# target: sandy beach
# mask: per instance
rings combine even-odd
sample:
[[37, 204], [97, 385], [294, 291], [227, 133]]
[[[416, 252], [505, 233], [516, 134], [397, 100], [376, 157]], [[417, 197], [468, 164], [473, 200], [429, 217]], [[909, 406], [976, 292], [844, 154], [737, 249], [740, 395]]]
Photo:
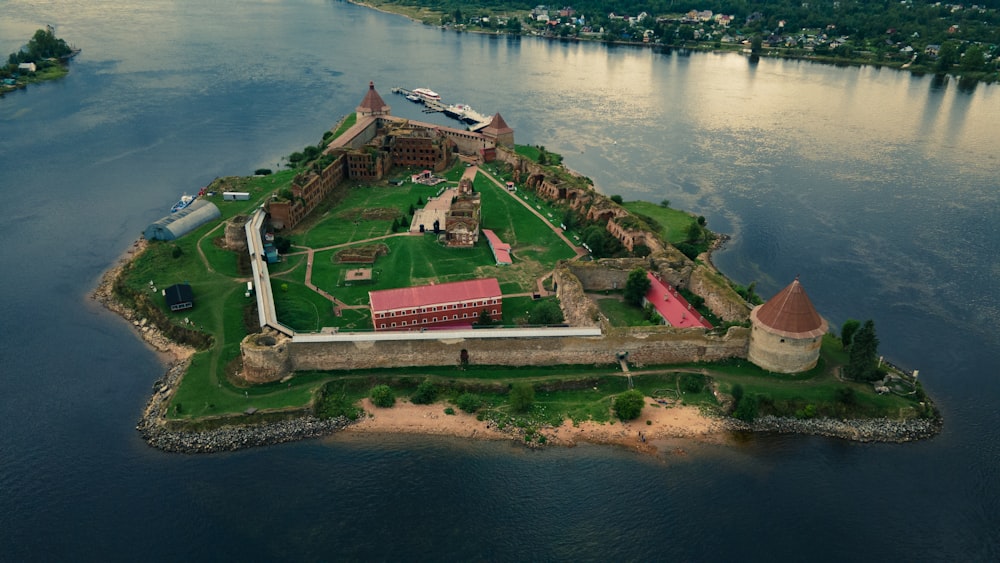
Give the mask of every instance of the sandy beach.
[[[569, 419], [557, 427], [548, 427], [540, 429], [548, 444], [571, 447], [581, 443], [605, 444], [623, 446], [639, 452], [652, 454], [658, 451], [658, 442], [668, 439], [684, 438], [716, 443], [721, 442], [725, 435], [723, 422], [702, 415], [696, 406], [664, 406], [648, 400], [640, 417], [627, 423], [617, 421], [605, 423], [585, 422], [574, 425]], [[392, 408], [375, 408], [367, 398], [361, 403], [368, 416], [345, 429], [344, 434], [368, 433], [379, 434], [412, 434], [446, 436], [484, 440], [522, 440], [521, 435], [496, 429], [489, 421], [478, 421], [475, 416], [456, 410], [454, 416], [443, 413], [448, 404], [417, 405], [401, 400]]]

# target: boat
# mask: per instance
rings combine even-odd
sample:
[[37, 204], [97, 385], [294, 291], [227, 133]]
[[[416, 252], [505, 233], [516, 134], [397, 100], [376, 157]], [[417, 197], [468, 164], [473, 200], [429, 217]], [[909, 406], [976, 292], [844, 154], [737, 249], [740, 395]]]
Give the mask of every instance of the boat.
[[191, 196], [186, 194], [182, 195], [181, 199], [171, 207], [171, 213], [176, 212], [181, 210], [189, 206], [195, 200], [197, 196]]
[[412, 94], [408, 94], [404, 97], [409, 100], [413, 102], [421, 102], [421, 98], [420, 97], [416, 95], [411, 93]]
[[411, 92], [424, 100], [441, 101], [441, 96], [437, 93], [427, 88], [416, 88]]

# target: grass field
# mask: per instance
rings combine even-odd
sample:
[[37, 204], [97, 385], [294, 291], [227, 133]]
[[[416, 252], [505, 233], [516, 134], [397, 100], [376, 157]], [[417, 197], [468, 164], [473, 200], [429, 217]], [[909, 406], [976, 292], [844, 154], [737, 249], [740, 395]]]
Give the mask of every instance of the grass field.
[[688, 237], [688, 230], [691, 224], [695, 222], [697, 218], [686, 212], [643, 201], [635, 201], [622, 204], [629, 211], [639, 215], [643, 215], [653, 218], [661, 227], [661, 235], [672, 244], [684, 242]]
[[633, 326], [653, 326], [654, 324], [646, 318], [644, 310], [626, 303], [620, 299], [611, 297], [596, 300], [599, 309], [608, 319], [612, 326], [620, 327]]

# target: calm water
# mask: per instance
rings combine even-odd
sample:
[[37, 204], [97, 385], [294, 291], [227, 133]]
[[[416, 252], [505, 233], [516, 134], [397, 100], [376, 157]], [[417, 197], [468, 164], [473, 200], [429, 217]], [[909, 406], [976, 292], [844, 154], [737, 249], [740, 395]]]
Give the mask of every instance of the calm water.
[[[972, 89], [894, 71], [765, 60], [756, 65], [734, 55], [661, 55], [646, 50], [450, 34], [340, 2], [121, 2], [17, 0], [0, 4], [0, 53], [10, 53], [44, 23], [83, 49], [67, 79], [0, 98], [0, 177], [3, 286], [0, 311], [0, 560], [472, 559], [731, 560], [1000, 560], [998, 325], [1000, 87], [981, 85]], [[808, 437], [758, 437], [732, 448], [682, 444], [689, 455], [649, 459], [611, 448], [589, 447], [528, 452], [516, 446], [437, 439], [342, 437], [223, 455], [192, 457], [163, 454], [145, 447], [132, 428], [163, 365], [121, 322], [86, 299], [101, 272], [179, 197], [216, 177], [280, 166], [282, 156], [311, 143], [359, 102], [372, 79], [398, 116], [427, 117], [389, 90], [391, 86], [427, 86], [483, 112], [501, 111], [522, 143], [543, 144], [612, 195], [672, 203], [706, 216], [714, 229], [734, 235], [716, 262], [729, 276], [770, 296], [799, 273], [816, 306], [836, 326], [848, 318], [874, 318], [886, 357], [915, 369], [946, 414], [945, 431], [932, 441], [908, 445], [861, 445]]]

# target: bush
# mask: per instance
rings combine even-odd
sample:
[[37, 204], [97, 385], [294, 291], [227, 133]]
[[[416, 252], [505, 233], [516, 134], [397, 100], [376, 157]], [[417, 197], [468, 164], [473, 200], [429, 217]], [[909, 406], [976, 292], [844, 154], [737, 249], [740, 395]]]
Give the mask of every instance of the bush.
[[378, 407], [385, 408], [392, 407], [395, 403], [395, 395], [391, 388], [388, 385], [382, 384], [372, 388], [369, 396], [373, 404]]
[[739, 401], [733, 413], [733, 417], [745, 422], [751, 422], [757, 417], [758, 407], [757, 397], [753, 396], [744, 396]]
[[526, 412], [530, 410], [534, 403], [535, 394], [532, 386], [527, 383], [517, 383], [512, 386], [509, 396], [509, 403], [512, 410], [516, 412]]
[[264, 176], [272, 174], [272, 170], [267, 168], [259, 168], [254, 171], [254, 175], [259, 176]]
[[458, 396], [455, 402], [458, 407], [463, 411], [471, 414], [476, 412], [482, 405], [482, 400], [479, 395], [467, 392]]
[[686, 373], [681, 375], [680, 382], [680, 387], [684, 392], [693, 393], [698, 393], [704, 388], [705, 380], [703, 375], [694, 373]]
[[639, 416], [645, 404], [645, 397], [641, 392], [633, 389], [625, 392], [619, 395], [615, 398], [613, 407], [616, 415], [623, 421], [632, 420]]
[[437, 396], [438, 391], [436, 386], [428, 379], [419, 384], [414, 394], [410, 398], [411, 402], [415, 404], [430, 404], [434, 402]]
[[452, 407], [447, 407], [444, 409], [444, 413], [447, 415], [454, 415], [456, 414], [455, 411]]

